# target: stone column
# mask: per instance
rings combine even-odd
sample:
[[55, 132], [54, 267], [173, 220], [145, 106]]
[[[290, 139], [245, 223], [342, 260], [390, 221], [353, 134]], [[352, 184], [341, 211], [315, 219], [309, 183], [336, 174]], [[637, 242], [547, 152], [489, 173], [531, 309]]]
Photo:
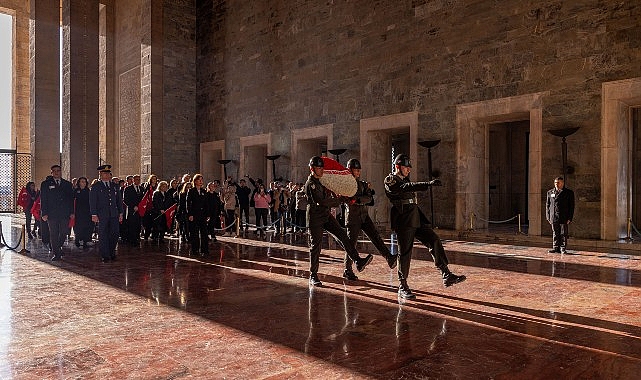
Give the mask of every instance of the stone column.
[[163, 78], [162, 69], [163, 59], [162, 55], [163, 45], [162, 37], [163, 29], [163, 15], [162, 2], [149, 0], [142, 0], [141, 25], [141, 58], [140, 62], [141, 94], [140, 104], [141, 108], [140, 128], [141, 134], [141, 174], [152, 174], [163, 175], [163, 121], [162, 117], [163, 107]]
[[63, 172], [70, 177], [89, 176], [89, 178], [95, 176], [95, 170], [99, 163], [99, 59], [100, 55], [99, 34], [99, 0], [62, 0], [63, 35], [63, 109], [62, 114], [63, 126], [62, 152]]
[[59, 39], [60, 33], [60, 0], [39, 0], [30, 2], [30, 76], [30, 114], [31, 152], [34, 158], [33, 180], [38, 183], [44, 179], [50, 172], [50, 165], [60, 163], [59, 143], [60, 139], [59, 125], [60, 121], [59, 103], [60, 97], [59, 63], [60, 59]]

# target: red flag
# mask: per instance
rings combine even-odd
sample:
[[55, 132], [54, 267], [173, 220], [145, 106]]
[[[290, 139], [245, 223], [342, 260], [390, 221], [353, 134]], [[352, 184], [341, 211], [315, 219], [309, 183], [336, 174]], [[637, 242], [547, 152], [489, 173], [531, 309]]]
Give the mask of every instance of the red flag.
[[145, 194], [140, 202], [138, 206], [138, 212], [141, 217], [145, 217], [144, 216], [147, 210], [152, 204], [153, 190], [151, 186], [149, 186]]
[[68, 226], [70, 229], [74, 227], [75, 225], [75, 218], [70, 218], [69, 221]]
[[34, 217], [37, 221], [40, 221], [41, 219], [41, 214], [40, 216], [41, 210], [41, 199], [39, 195], [34, 202], [33, 206], [32, 207], [31, 212]]
[[29, 195], [27, 191], [26, 187], [22, 187], [22, 188], [18, 196], [17, 204], [23, 208], [24, 209], [26, 209], [27, 205], [28, 205], [30, 196]]
[[166, 210], [165, 215], [168, 231], [171, 227], [172, 221], [177, 208], [177, 204], [173, 204], [172, 206], [167, 209]]

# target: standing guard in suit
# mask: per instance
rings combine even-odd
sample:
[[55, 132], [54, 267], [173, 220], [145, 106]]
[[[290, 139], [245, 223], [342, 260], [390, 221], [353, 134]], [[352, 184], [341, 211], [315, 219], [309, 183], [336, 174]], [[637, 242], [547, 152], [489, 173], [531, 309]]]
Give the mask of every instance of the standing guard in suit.
[[93, 222], [98, 223], [99, 245], [99, 250], [103, 263], [116, 260], [115, 249], [117, 245], [119, 236], [119, 224], [123, 219], [123, 206], [120, 189], [117, 184], [112, 182], [111, 165], [103, 165], [98, 168], [100, 180], [91, 188], [90, 199], [90, 206]]
[[566, 253], [568, 233], [568, 227], [573, 218], [575, 206], [575, 201], [574, 192], [564, 186], [564, 178], [560, 176], [554, 179], [554, 187], [547, 192], [546, 203], [546, 218], [552, 227], [553, 233], [553, 248], [547, 252], [551, 253]]
[[323, 186], [319, 179], [323, 176], [324, 170], [324, 163], [321, 157], [313, 156], [309, 162], [310, 174], [305, 185], [305, 190], [308, 199], [307, 212], [306, 216], [310, 241], [310, 269], [309, 286], [323, 286], [317, 275], [319, 265], [322, 239], [324, 229], [338, 241], [352, 261], [356, 262], [357, 269], [360, 273], [370, 263], [373, 257], [370, 253], [365, 257], [361, 258], [355, 246], [350, 242], [346, 232], [342, 229], [334, 216], [330, 212], [331, 207], [336, 207], [341, 204], [342, 198], [330, 195], [330, 191]]
[[173, 197], [170, 197], [167, 193], [169, 186], [166, 181], [159, 181], [157, 190], [153, 193], [152, 200], [153, 205], [152, 212], [153, 220], [152, 239], [162, 243], [164, 240], [165, 233], [167, 230], [165, 215], [166, 210], [173, 205]]
[[[347, 164], [347, 167], [355, 178], [357, 182], [357, 192], [349, 199], [346, 215], [346, 223], [347, 233], [351, 244], [356, 246], [359, 234], [362, 230], [374, 245], [379, 252], [386, 260], [390, 268], [396, 267], [397, 263], [396, 255], [392, 255], [389, 249], [385, 244], [368, 213], [368, 206], [374, 205], [374, 191], [367, 182], [360, 180], [361, 168], [360, 160], [354, 159], [350, 159]], [[342, 277], [348, 280], [357, 280], [358, 278], [352, 268], [352, 261], [347, 254], [344, 261], [346, 266]]]
[[145, 193], [143, 188], [141, 185], [141, 175], [133, 175], [133, 183], [125, 188], [124, 193], [124, 205], [126, 208], [126, 218], [123, 224], [128, 225], [125, 230], [127, 234], [124, 238], [127, 243], [136, 246], [139, 244], [142, 220], [138, 212], [138, 206]]
[[41, 212], [42, 220], [47, 223], [49, 230], [49, 242], [51, 250], [53, 254], [52, 261], [56, 261], [60, 260], [63, 253], [62, 246], [69, 231], [69, 223], [70, 219], [75, 217], [74, 212], [74, 194], [71, 182], [61, 178], [61, 165], [53, 165], [51, 168], [51, 176], [41, 183]]
[[443, 282], [446, 287], [464, 281], [467, 277], [454, 275], [448, 268], [448, 260], [440, 239], [430, 226], [430, 222], [420, 209], [417, 202], [416, 191], [426, 191], [431, 186], [441, 186], [440, 180], [436, 179], [429, 182], [410, 182], [409, 175], [411, 168], [411, 162], [409, 156], [400, 153], [394, 160], [395, 170], [386, 177], [384, 182], [386, 194], [393, 206], [391, 210], [391, 228], [396, 232], [399, 246], [399, 256], [398, 276], [400, 284], [398, 294], [400, 298], [407, 299], [416, 298], [407, 284], [414, 240], [415, 238], [428, 247], [436, 267], [441, 271]]
[[208, 240], [208, 222], [212, 214], [212, 206], [210, 202], [210, 198], [207, 194], [207, 192], [203, 186], [203, 177], [200, 173], [193, 176], [193, 186], [187, 194], [186, 203], [186, 209], [189, 222], [191, 243], [191, 250], [192, 254], [196, 255], [200, 252], [203, 257], [209, 254]]

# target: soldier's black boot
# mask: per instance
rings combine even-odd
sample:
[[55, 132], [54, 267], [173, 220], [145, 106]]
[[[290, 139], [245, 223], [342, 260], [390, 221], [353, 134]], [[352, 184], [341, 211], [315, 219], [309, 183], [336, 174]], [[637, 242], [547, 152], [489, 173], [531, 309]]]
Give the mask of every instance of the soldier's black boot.
[[459, 276], [452, 273], [447, 266], [448, 265], [443, 265], [443, 266], [439, 268], [442, 274], [443, 281], [444, 287], [448, 287], [466, 280], [466, 276], [465, 275], [461, 275]]
[[319, 279], [316, 273], [311, 273], [309, 279], [309, 285], [312, 286], [318, 286], [318, 287], [322, 286], [322, 282]]
[[358, 272], [362, 272], [368, 264], [372, 261], [373, 257], [372, 254], [368, 254], [366, 257], [362, 258], [359, 259], [356, 263], [357, 268]]
[[414, 293], [412, 292], [407, 283], [405, 280], [401, 280], [399, 287], [398, 293], [398, 297], [404, 299], [415, 299], [416, 297]]
[[350, 268], [346, 268], [343, 273], [343, 278], [348, 279], [346, 280], [354, 281], [358, 280], [358, 278], [353, 271], [351, 267]]

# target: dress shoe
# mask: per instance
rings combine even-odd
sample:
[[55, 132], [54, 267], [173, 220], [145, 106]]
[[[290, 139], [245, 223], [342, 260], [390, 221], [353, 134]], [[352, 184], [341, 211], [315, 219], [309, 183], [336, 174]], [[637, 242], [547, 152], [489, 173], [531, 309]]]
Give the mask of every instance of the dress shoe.
[[316, 286], [318, 287], [322, 286], [322, 283], [319, 279], [317, 275], [318, 274], [311, 274], [309, 280], [309, 285], [312, 286]]
[[111, 259], [109, 258], [103, 258], [105, 257], [101, 258], [102, 263], [107, 263], [111, 261]]
[[372, 254], [368, 254], [366, 257], [362, 258], [361, 258], [357, 261], [356, 265], [358, 272], [362, 272], [369, 263], [371, 263], [371, 262], [373, 258]]
[[560, 249], [555, 248], [553, 249], [548, 250], [549, 253], [561, 253]]
[[560, 251], [561, 254], [567, 254], [567, 250], [564, 248], [563, 247]]
[[59, 261], [61, 260], [61, 256], [59, 255], [54, 255], [51, 259], [51, 261]]
[[466, 276], [462, 275], [456, 275], [451, 272], [443, 276], [443, 283], [445, 287], [448, 287], [466, 280]]
[[392, 269], [394, 269], [397, 265], [397, 255], [389, 255], [386, 259], [389, 267]]
[[351, 281], [355, 281], [359, 279], [358, 278], [353, 271], [354, 270], [349, 269], [345, 269], [342, 276], [344, 278]]
[[407, 285], [401, 285], [399, 288], [398, 293], [398, 297], [404, 299], [414, 299], [417, 297], [416, 296]]

